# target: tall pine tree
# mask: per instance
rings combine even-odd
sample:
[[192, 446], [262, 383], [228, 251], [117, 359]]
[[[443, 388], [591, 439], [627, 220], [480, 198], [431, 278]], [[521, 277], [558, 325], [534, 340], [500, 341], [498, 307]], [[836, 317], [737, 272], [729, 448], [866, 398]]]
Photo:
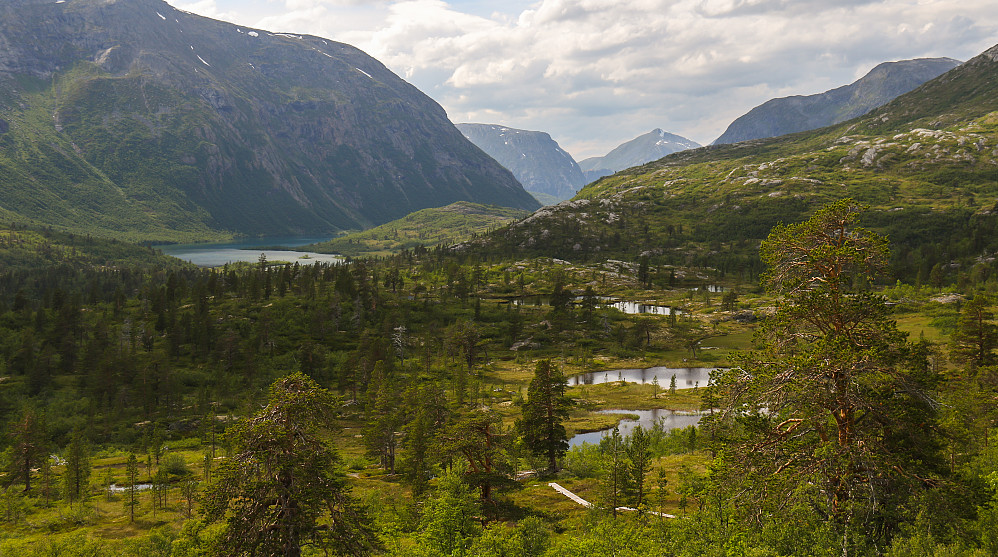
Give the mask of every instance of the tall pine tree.
[[559, 368], [549, 360], [541, 360], [536, 364], [534, 377], [528, 387], [528, 397], [523, 408], [523, 418], [517, 422], [517, 428], [531, 452], [548, 459], [548, 471], [554, 473], [557, 469], [557, 459], [565, 454], [568, 448], [568, 438], [563, 422], [567, 418], [573, 402], [566, 394], [566, 378]]

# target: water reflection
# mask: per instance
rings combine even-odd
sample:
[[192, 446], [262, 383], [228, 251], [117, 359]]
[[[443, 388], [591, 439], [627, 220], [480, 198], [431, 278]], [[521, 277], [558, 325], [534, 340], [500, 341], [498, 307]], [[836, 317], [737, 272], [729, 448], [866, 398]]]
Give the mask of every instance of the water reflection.
[[680, 312], [669, 306], [662, 306], [646, 304], [638, 302], [624, 301], [609, 302], [609, 301], [604, 303], [605, 307], [609, 307], [617, 309], [628, 315], [644, 314], [659, 315], [663, 315], [667, 316], [674, 313], [678, 315]]
[[[666, 431], [674, 429], [681, 429], [691, 425], [695, 425], [699, 422], [701, 414], [691, 412], [681, 412], [663, 409], [647, 410], [630, 410], [613, 409], [598, 411], [602, 414], [630, 414], [639, 416], [637, 420], [631, 419], [622, 420], [618, 426], [621, 435], [625, 437], [630, 434], [637, 425], [641, 425], [642, 428], [649, 429], [657, 422], [661, 422], [663, 427]], [[597, 443], [612, 431], [611, 427], [610, 429], [593, 432], [578, 434], [569, 439], [569, 445], [573, 446], [585, 443]]]
[[676, 376], [676, 389], [688, 389], [707, 386], [710, 379], [710, 372], [717, 368], [692, 367], [684, 368], [672, 368], [661, 366], [642, 369], [624, 369], [585, 373], [569, 377], [567, 382], [568, 386], [588, 385], [622, 381], [631, 383], [644, 384], [651, 384], [657, 381], [661, 388], [666, 389], [670, 387], [672, 377]]
[[[667, 316], [671, 314], [680, 315], [682, 312], [669, 306], [657, 305], [649, 303], [629, 301], [606, 297], [599, 297], [598, 305], [602, 307], [613, 308], [629, 315], [647, 314]], [[550, 306], [550, 296], [527, 296], [525, 297], [509, 299], [508, 303], [518, 306], [531, 307]], [[583, 299], [582, 297], [576, 297], [571, 301], [576, 307], [580, 305]]]
[[341, 263], [343, 258], [337, 255], [264, 248], [275, 246], [295, 247], [327, 240], [329, 238], [270, 237], [249, 239], [237, 242], [218, 244], [178, 244], [155, 246], [165, 254], [182, 259], [203, 267], [215, 267], [235, 262], [257, 262], [263, 253], [269, 262], [296, 262], [302, 265], [318, 263]]

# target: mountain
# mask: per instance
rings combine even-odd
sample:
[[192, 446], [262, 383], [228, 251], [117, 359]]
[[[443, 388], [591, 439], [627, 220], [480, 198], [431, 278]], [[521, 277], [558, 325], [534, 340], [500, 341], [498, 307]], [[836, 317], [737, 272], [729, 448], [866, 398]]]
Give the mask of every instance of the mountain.
[[863, 225], [891, 238], [892, 272], [900, 280], [927, 280], [933, 268], [941, 283], [968, 274], [998, 272], [998, 160], [998, 46], [858, 118], [825, 128], [777, 137], [687, 150], [588, 184], [572, 200], [538, 210], [527, 218], [460, 248], [467, 251], [479, 249], [493, 257], [538, 255], [576, 261], [634, 260], [647, 255], [652, 266], [679, 265], [712, 268], [720, 278], [730, 273], [754, 281], [763, 267], [758, 255], [759, 242], [778, 224], [800, 221], [828, 202], [849, 197], [869, 207], [863, 216]]
[[396, 219], [415, 210], [466, 200], [529, 209], [539, 206], [508, 172], [465, 139], [436, 103], [355, 47], [312, 36], [271, 33], [209, 19], [175, 9], [160, 0], [5, 0], [0, 6], [0, 218], [136, 239], [185, 239], [235, 233], [258, 235], [316, 233], [363, 228]]
[[586, 176], [587, 183], [630, 167], [639, 166], [676, 152], [700, 147], [701, 145], [691, 140], [659, 129], [656, 129], [620, 145], [604, 156], [584, 159], [579, 164]]
[[882, 63], [854, 83], [819, 94], [772, 99], [736, 119], [713, 144], [723, 144], [782, 135], [815, 129], [842, 122], [864, 114], [878, 107], [959, 65], [959, 61], [948, 58], [925, 58]]
[[527, 191], [548, 194], [560, 199], [567, 199], [572, 197], [578, 189], [586, 183], [585, 177], [575, 160], [556, 143], [547, 133], [536, 131], [520, 130], [497, 125], [464, 123], [456, 125], [458, 129], [473, 143], [513, 173]]

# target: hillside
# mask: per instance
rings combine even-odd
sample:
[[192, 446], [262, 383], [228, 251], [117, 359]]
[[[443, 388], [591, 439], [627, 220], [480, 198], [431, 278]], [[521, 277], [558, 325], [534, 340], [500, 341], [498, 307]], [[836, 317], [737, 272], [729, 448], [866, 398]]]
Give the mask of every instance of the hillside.
[[333, 232], [377, 225], [423, 208], [465, 200], [531, 209], [538, 206], [512, 175], [463, 138], [436, 103], [355, 47], [315, 37], [253, 30], [179, 11], [158, 0], [73, 0], [69, 2], [5, 1], [0, 10], [0, 213], [6, 218], [134, 239], [186, 240], [240, 233], [258, 235]]
[[714, 143], [723, 144], [782, 135], [811, 130], [839, 123], [862, 115], [876, 108], [959, 65], [959, 61], [947, 58], [928, 58], [882, 63], [854, 83], [815, 95], [795, 96], [773, 99], [757, 107], [735, 120]]
[[593, 157], [583, 160], [579, 164], [585, 174], [588, 183], [600, 178], [628, 168], [645, 164], [676, 152], [700, 147], [701, 145], [684, 137], [669, 133], [660, 129], [656, 129], [620, 145], [601, 157]]
[[543, 132], [515, 129], [497, 125], [461, 123], [456, 126], [467, 138], [506, 168], [510, 170], [527, 191], [551, 195], [561, 200], [571, 198], [586, 182], [582, 172], [575, 160], [552, 139], [549, 134]]
[[825, 129], [775, 138], [685, 151], [590, 184], [571, 201], [543, 209], [483, 241], [486, 253], [534, 253], [574, 260], [651, 257], [651, 262], [708, 266], [752, 278], [761, 268], [755, 251], [758, 243], [776, 223], [796, 221], [829, 201], [849, 196], [870, 205], [866, 225], [890, 235], [894, 250], [894, 272], [900, 276], [926, 279], [932, 269], [955, 276], [994, 264], [992, 255], [998, 248], [998, 66], [998, 46], [861, 118]]
[[472, 239], [475, 235], [482, 234], [526, 216], [526, 211], [496, 206], [490, 206], [465, 202], [457, 202], [447, 206], [421, 210], [399, 219], [365, 231], [348, 234], [329, 241], [300, 248], [304, 250], [353, 256], [364, 255], [383, 255], [421, 246], [428, 247], [444, 244], [452, 244]]
[[[114, 240], [76, 235], [48, 229], [37, 229], [20, 226], [0, 225], [0, 268], [4, 272], [47, 270], [55, 268], [91, 269], [109, 269], [126, 266], [177, 268], [189, 266], [182, 261], [159, 254], [152, 248]], [[9, 275], [0, 274], [6, 280], [11, 280]]]

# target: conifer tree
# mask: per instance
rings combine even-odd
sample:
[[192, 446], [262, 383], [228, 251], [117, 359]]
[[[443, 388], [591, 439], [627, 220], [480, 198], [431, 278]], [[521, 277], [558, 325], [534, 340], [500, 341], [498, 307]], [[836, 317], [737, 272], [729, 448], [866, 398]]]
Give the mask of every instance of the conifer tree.
[[639, 425], [633, 429], [627, 441], [628, 472], [630, 476], [630, 483], [634, 492], [634, 505], [640, 509], [645, 502], [645, 478], [651, 467], [651, 453], [650, 444], [651, 440], [647, 432]]
[[873, 537], [892, 531], [900, 517], [894, 512], [904, 501], [937, 484], [942, 469], [938, 459], [938, 439], [934, 436], [935, 404], [928, 394], [938, 380], [929, 367], [924, 347], [909, 343], [896, 326], [883, 299], [864, 290], [854, 290], [856, 276], [875, 278], [886, 268], [889, 258], [886, 239], [855, 225], [860, 208], [851, 200], [840, 201], [821, 209], [805, 223], [778, 226], [762, 244], [761, 254], [769, 269], [764, 281], [768, 290], [781, 298], [778, 313], [763, 324], [760, 350], [745, 356], [736, 367], [718, 372], [717, 385], [722, 412], [703, 419], [731, 437], [723, 454], [733, 470], [732, 485], [745, 485], [743, 508], [772, 514], [796, 502], [819, 509], [832, 521], [841, 537], [843, 556], [855, 551], [855, 533]]
[[203, 502], [204, 516], [208, 522], [226, 521], [227, 528], [217, 551], [221, 556], [268, 555], [290, 557], [299, 557], [305, 544], [334, 555], [366, 555], [376, 547], [376, 541], [364, 513], [349, 494], [343, 473], [339, 469], [339, 453], [326, 442], [322, 431], [332, 427], [333, 396], [300, 371], [278, 380], [271, 387], [268, 405], [248, 420], [231, 427], [226, 434], [236, 453], [220, 465], [214, 474], [215, 480], [206, 490]]
[[617, 513], [617, 508], [620, 507], [628, 487], [628, 465], [625, 441], [619, 432], [619, 428], [615, 426], [609, 435], [602, 438], [599, 446], [604, 462], [603, 467], [605, 475], [601, 487], [602, 497], [605, 506], [609, 508], [614, 517]]
[[539, 360], [536, 365], [534, 377], [528, 387], [528, 396], [523, 408], [523, 417], [517, 422], [517, 428], [531, 452], [548, 459], [548, 472], [554, 473], [557, 469], [557, 459], [565, 454], [568, 448], [568, 437], [562, 422], [568, 418], [569, 410], [574, 402], [566, 394], [566, 378], [559, 368], [549, 360]]
[[70, 442], [65, 455], [66, 464], [63, 474], [64, 498], [72, 503], [87, 498], [89, 487], [89, 479], [92, 468], [90, 463], [89, 444], [81, 431], [77, 430], [70, 436]]
[[45, 426], [41, 416], [32, 408], [26, 408], [18, 419], [10, 426], [9, 435], [11, 443], [8, 477], [11, 481], [19, 481], [24, 484], [24, 492], [29, 492], [31, 488], [31, 482], [32, 470], [37, 467], [42, 460], [46, 459], [47, 455], [46, 445], [47, 435]]
[[998, 346], [998, 326], [995, 322], [995, 315], [990, 306], [993, 302], [987, 295], [979, 294], [964, 304], [953, 337], [953, 347], [951, 353], [954, 360], [960, 362], [968, 362], [975, 367], [989, 365], [995, 361], [994, 349]]

